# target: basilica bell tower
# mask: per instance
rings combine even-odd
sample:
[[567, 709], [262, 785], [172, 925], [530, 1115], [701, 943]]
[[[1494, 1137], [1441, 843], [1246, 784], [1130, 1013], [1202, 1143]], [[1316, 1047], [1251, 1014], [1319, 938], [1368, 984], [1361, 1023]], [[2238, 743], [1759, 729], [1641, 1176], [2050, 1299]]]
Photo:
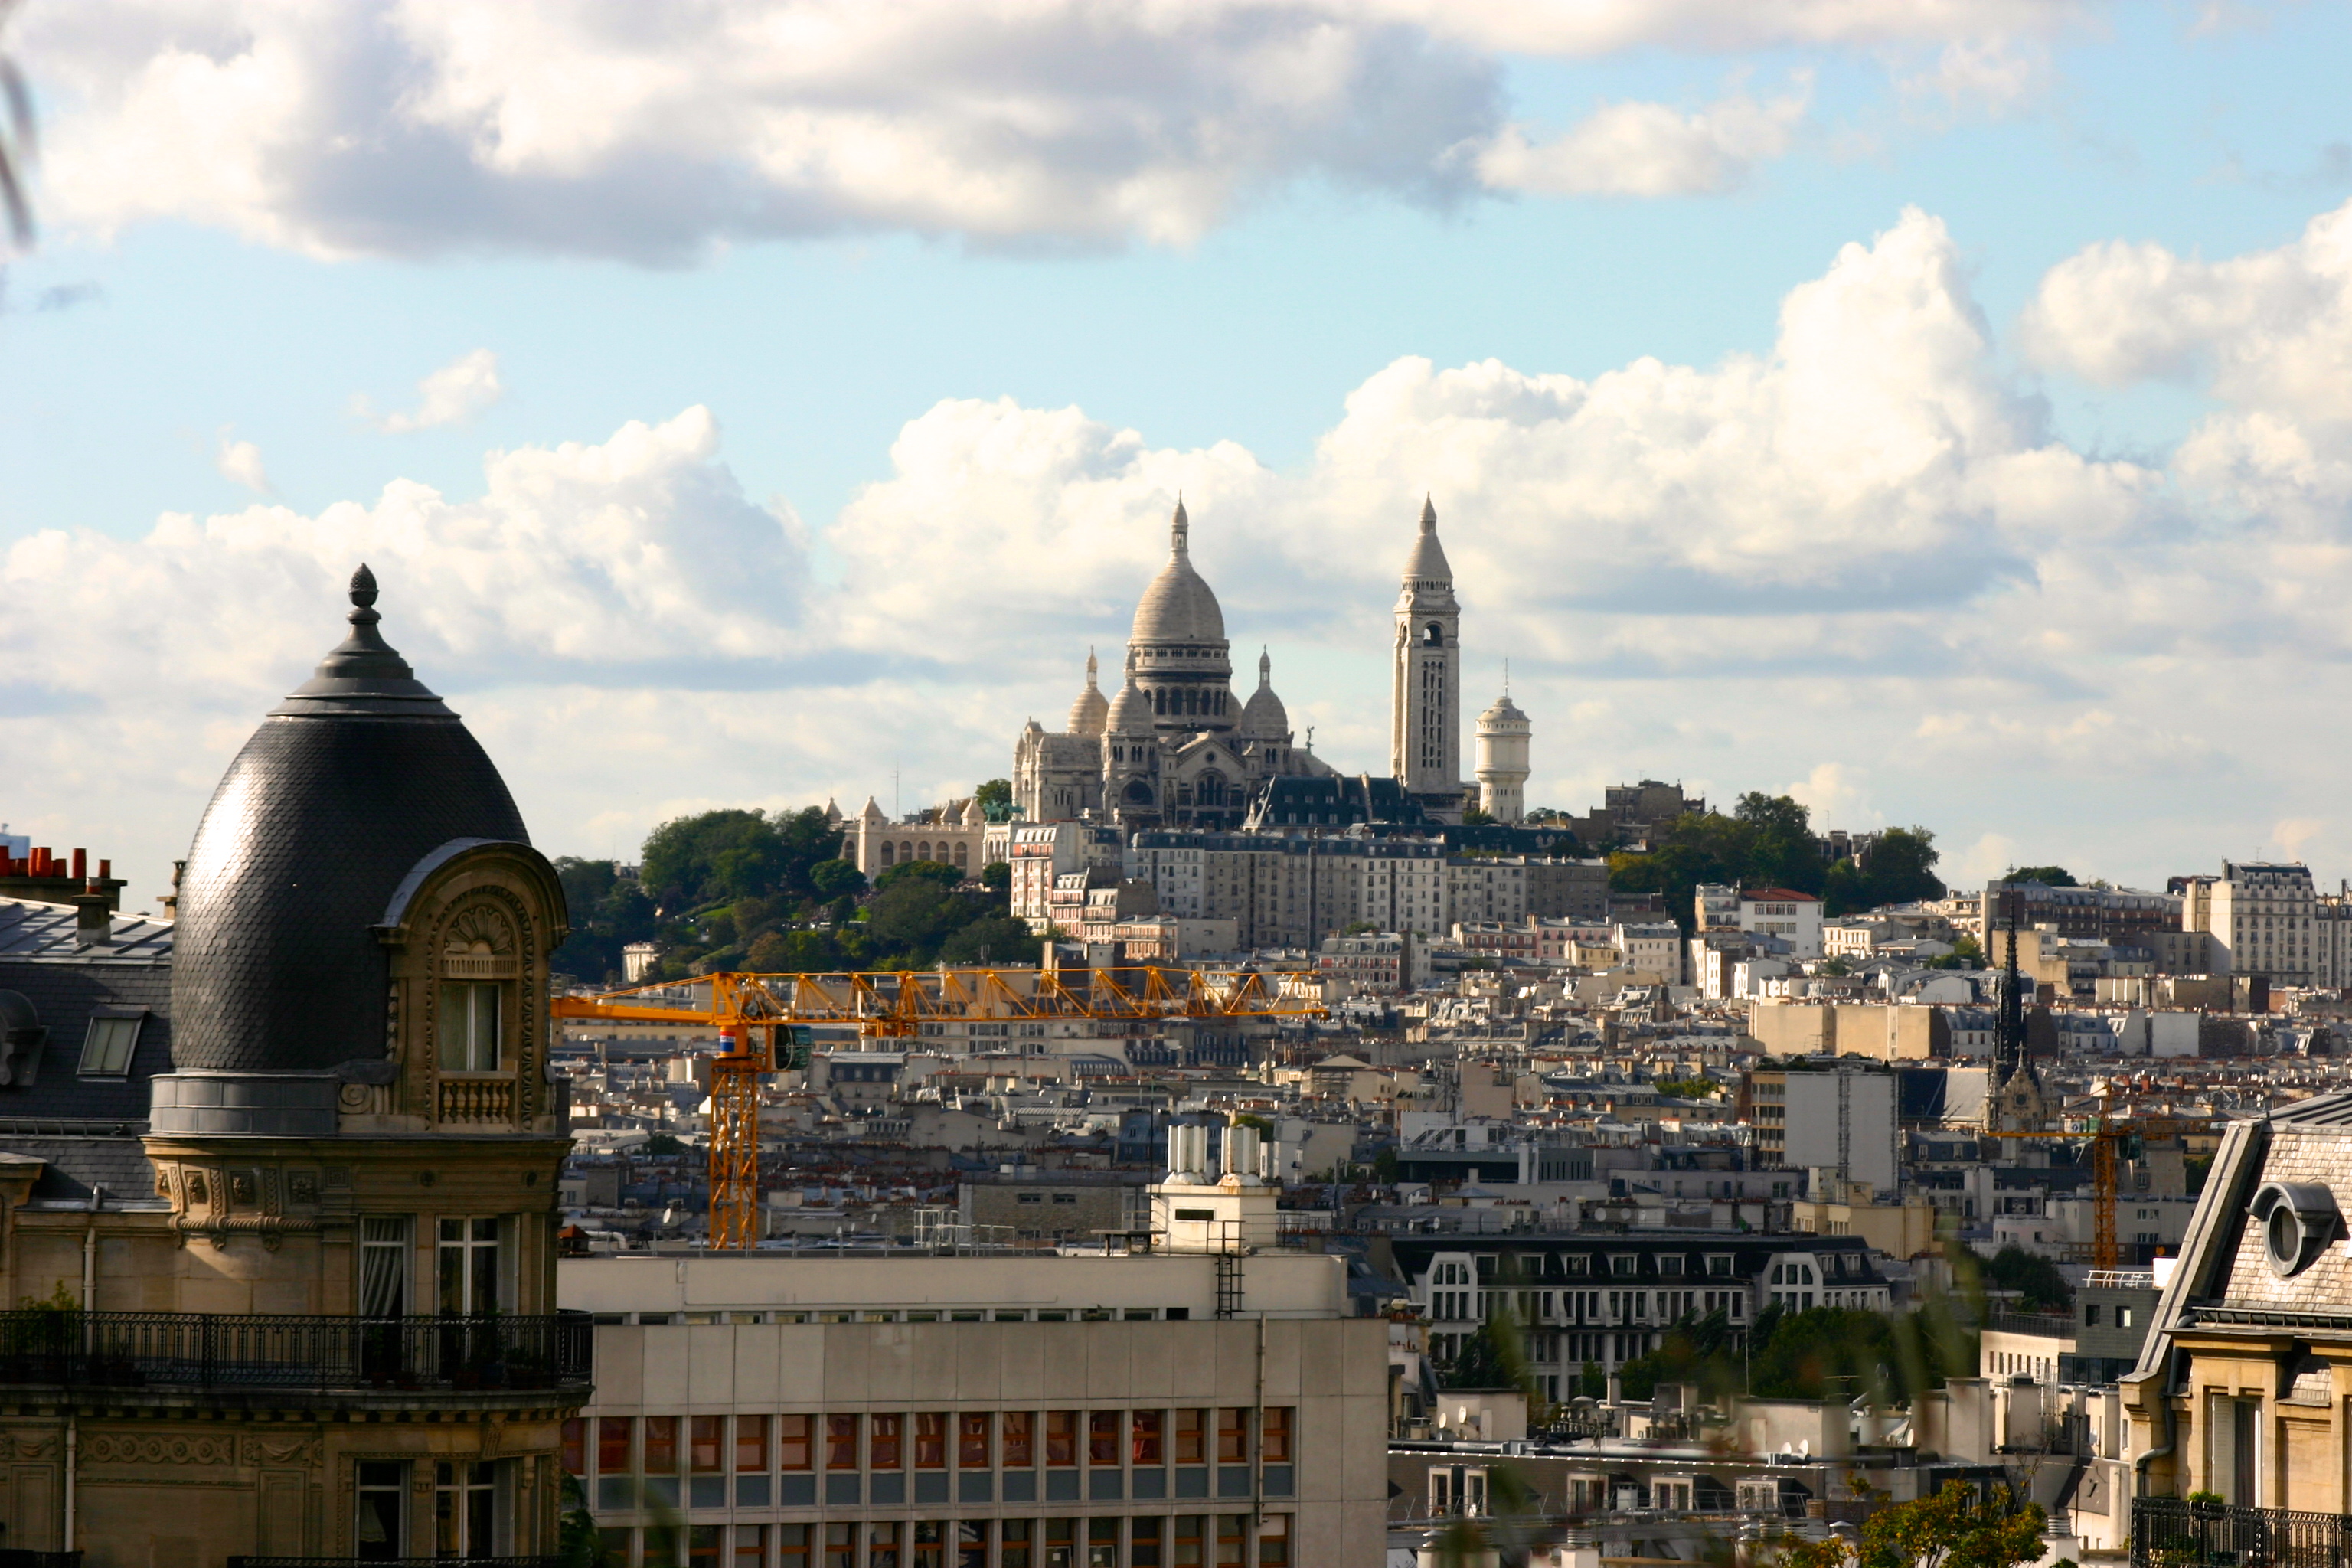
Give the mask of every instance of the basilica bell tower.
[[1464, 803], [1460, 750], [1460, 608], [1454, 595], [1451, 569], [1438, 538], [1433, 506], [1426, 498], [1417, 535], [1403, 571], [1401, 595], [1396, 605], [1392, 677], [1391, 767], [1398, 784], [1440, 820], [1458, 822]]

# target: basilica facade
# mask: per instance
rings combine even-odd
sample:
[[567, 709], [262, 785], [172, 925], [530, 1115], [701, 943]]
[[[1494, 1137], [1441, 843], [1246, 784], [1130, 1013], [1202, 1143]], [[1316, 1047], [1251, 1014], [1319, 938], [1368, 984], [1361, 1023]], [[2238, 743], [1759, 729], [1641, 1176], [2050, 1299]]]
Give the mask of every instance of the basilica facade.
[[[1180, 500], [1171, 521], [1171, 559], [1144, 592], [1136, 612], [1117, 693], [1105, 697], [1096, 656], [1087, 657], [1086, 682], [1061, 732], [1030, 721], [1015, 742], [1014, 803], [1029, 822], [1087, 819], [1135, 827], [1234, 828], [1245, 825], [1281, 779], [1335, 779], [1340, 772], [1296, 741], [1285, 706], [1272, 688], [1270, 658], [1260, 653], [1257, 687], [1245, 702], [1234, 693], [1231, 647], [1217, 597], [1190, 561], [1190, 519]], [[1403, 788], [1435, 820], [1458, 820], [1465, 799], [1459, 767], [1459, 611], [1432, 508], [1426, 503], [1407, 558], [1396, 615], [1391, 771]]]

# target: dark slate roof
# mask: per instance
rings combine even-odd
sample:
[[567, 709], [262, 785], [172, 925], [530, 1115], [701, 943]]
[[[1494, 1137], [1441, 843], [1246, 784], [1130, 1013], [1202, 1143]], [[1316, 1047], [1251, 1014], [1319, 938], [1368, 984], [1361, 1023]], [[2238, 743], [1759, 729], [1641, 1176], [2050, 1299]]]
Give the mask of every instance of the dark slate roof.
[[529, 842], [526, 828], [496, 768], [467, 731], [376, 632], [375, 582], [363, 565], [352, 580], [352, 635], [320, 664], [316, 676], [268, 715], [222, 778], [196, 835], [181, 886], [173, 999], [181, 1025], [174, 1055], [179, 1068], [275, 1071], [323, 1070], [352, 1059], [379, 1059], [385, 1054], [386, 956], [373, 933], [395, 889], [422, 858], [455, 838]]
[[[171, 965], [162, 961], [52, 958], [31, 960], [0, 955], [0, 992], [15, 992], [29, 1003], [47, 1036], [34, 1061], [31, 1081], [0, 1085], [0, 1149], [15, 1148], [8, 1129], [29, 1121], [122, 1122], [143, 1131], [149, 1109], [148, 1079], [173, 1068]], [[145, 1009], [126, 1077], [86, 1079], [77, 1072], [91, 1016], [100, 1008]]]
[[0, 1150], [43, 1160], [47, 1163], [32, 1188], [29, 1202], [87, 1206], [94, 1185], [104, 1187], [104, 1205], [110, 1209], [131, 1206], [169, 1206], [155, 1192], [155, 1174], [138, 1137], [127, 1135], [20, 1135], [8, 1132], [5, 1123], [0, 1123]]
[[0, 897], [0, 957], [91, 959], [147, 963], [170, 956], [174, 927], [168, 921], [143, 916], [116, 916], [110, 919], [108, 941], [103, 946], [81, 947], [77, 934], [79, 911], [73, 905]]

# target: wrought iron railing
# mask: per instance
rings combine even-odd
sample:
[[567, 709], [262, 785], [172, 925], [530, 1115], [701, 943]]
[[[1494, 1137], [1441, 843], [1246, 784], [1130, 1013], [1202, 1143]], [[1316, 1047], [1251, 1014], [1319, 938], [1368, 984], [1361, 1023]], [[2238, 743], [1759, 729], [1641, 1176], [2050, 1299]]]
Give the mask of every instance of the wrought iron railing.
[[2352, 1515], [2232, 1506], [2175, 1498], [2153, 1497], [2133, 1500], [2130, 1568], [2342, 1568], [2352, 1560]]
[[589, 1314], [384, 1319], [251, 1314], [78, 1312], [35, 1310], [0, 1312], [0, 1385], [79, 1385], [115, 1388], [229, 1387], [359, 1390], [533, 1390], [587, 1384], [592, 1377], [593, 1328]]

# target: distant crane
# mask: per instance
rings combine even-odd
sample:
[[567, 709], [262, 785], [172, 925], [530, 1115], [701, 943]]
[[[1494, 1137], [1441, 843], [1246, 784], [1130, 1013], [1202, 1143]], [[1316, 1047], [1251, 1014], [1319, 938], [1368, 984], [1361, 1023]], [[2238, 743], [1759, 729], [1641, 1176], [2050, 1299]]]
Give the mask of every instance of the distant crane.
[[654, 983], [592, 996], [554, 998], [551, 1011], [556, 1019], [705, 1024], [718, 1027], [721, 1048], [711, 1063], [709, 1136], [711, 1247], [747, 1250], [758, 1240], [759, 1080], [766, 1073], [806, 1064], [809, 1025], [854, 1022], [863, 1038], [916, 1037], [924, 1022], [975, 1020], [1144, 1020], [1326, 1016], [1318, 978], [1310, 972], [1171, 969], [1144, 966], [1076, 971], [992, 969], [766, 974], [725, 972], [698, 976], [688, 984], [709, 988], [706, 1004], [684, 1008], [654, 1005], [648, 994], [675, 991], [678, 983]]

